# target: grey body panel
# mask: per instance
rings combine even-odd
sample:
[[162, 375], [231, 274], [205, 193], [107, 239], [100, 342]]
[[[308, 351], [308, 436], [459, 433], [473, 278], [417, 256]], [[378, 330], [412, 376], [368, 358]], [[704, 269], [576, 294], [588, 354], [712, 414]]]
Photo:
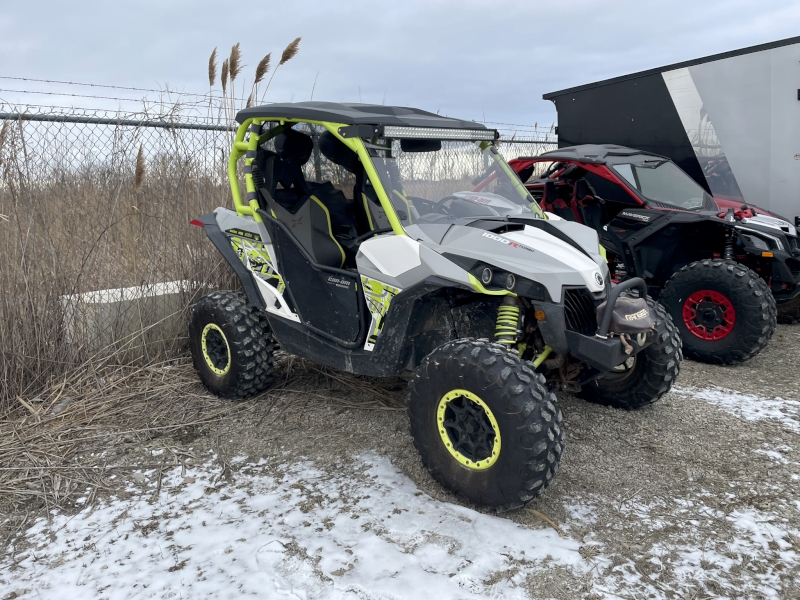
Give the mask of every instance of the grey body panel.
[[596, 231], [577, 223], [552, 220], [551, 224], [569, 236], [584, 249], [584, 253], [548, 234], [527, 225], [524, 230], [498, 235], [479, 228], [461, 225], [421, 224], [408, 227], [407, 232], [416, 238], [418, 260], [407, 268], [398, 265], [396, 273], [388, 273], [368, 257], [373, 247], [380, 248], [381, 238], [393, 236], [378, 236], [364, 243], [356, 259], [359, 272], [364, 275], [403, 289], [430, 277], [434, 276], [472, 287], [467, 271], [441, 255], [448, 253], [481, 261], [491, 266], [540, 283], [545, 286], [553, 302], [561, 302], [563, 286], [587, 287], [591, 291], [598, 292], [604, 290], [604, 284], [598, 283], [595, 273], [599, 274], [601, 281], [605, 281], [608, 271], [606, 263], [599, 253], [599, 241]]

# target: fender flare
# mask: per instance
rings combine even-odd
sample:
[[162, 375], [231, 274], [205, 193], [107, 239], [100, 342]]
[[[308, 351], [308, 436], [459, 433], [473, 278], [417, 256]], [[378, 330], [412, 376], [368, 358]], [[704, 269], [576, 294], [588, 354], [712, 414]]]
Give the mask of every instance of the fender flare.
[[221, 230], [217, 222], [215, 213], [210, 213], [196, 219], [201, 223], [208, 238], [217, 248], [224, 258], [230, 265], [239, 278], [249, 303], [262, 310], [267, 306], [258, 290], [252, 274], [246, 267], [232, 247], [228, 238]]

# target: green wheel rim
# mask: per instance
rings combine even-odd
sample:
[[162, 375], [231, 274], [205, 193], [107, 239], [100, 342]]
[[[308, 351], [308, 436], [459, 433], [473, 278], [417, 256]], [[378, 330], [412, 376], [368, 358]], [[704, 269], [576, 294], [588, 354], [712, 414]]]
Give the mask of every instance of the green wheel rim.
[[500, 429], [492, 412], [486, 403], [477, 395], [462, 389], [455, 389], [442, 396], [437, 407], [437, 429], [445, 448], [458, 463], [469, 469], [479, 471], [488, 469], [498, 460], [501, 450], [501, 438]]
[[201, 337], [201, 346], [204, 359], [208, 367], [216, 374], [220, 376], [227, 374], [231, 367], [231, 354], [229, 345], [226, 336], [220, 327], [213, 323], [208, 323], [203, 329]]

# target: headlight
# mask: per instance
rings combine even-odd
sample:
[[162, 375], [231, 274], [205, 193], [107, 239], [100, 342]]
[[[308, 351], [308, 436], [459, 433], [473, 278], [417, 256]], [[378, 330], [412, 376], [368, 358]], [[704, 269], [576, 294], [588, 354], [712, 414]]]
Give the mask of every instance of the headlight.
[[469, 271], [474, 276], [488, 289], [493, 290], [498, 290], [505, 289], [514, 292], [519, 296], [539, 301], [549, 301], [546, 289], [542, 284], [496, 268], [480, 262], [477, 262]]

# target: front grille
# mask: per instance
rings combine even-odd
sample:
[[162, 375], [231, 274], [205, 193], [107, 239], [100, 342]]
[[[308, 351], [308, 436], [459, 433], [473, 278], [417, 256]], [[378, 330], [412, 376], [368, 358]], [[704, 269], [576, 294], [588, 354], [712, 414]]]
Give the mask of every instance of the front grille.
[[797, 237], [787, 236], [789, 246], [789, 250], [790, 252], [796, 249], [797, 249], [798, 246]]
[[594, 301], [587, 289], [566, 289], [564, 295], [565, 312], [566, 330], [573, 331], [585, 335], [594, 335], [597, 329], [597, 325]]

